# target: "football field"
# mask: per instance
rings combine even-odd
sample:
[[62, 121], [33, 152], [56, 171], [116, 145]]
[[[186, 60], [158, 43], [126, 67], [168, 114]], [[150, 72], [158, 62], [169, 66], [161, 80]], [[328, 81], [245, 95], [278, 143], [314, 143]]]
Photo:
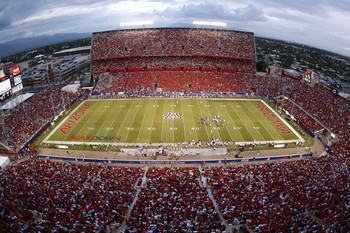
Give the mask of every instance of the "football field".
[[212, 139], [218, 139], [224, 142], [248, 143], [257, 142], [291, 143], [304, 140], [293, 128], [268, 105], [261, 99], [234, 99], [160, 98], [140, 98], [138, 99], [91, 99], [82, 102], [61, 121], [44, 139], [43, 143], [66, 144], [95, 144], [99, 143], [114, 144], [169, 143], [179, 143], [195, 141], [208, 142]]

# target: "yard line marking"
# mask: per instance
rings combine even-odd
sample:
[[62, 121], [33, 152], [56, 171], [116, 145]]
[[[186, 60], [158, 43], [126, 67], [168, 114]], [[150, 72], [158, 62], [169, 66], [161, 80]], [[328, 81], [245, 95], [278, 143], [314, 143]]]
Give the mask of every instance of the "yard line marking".
[[[193, 114], [193, 113], [192, 109], [190, 112], [193, 120], [193, 122], [195, 122]], [[195, 130], [196, 138], [197, 140], [194, 141], [198, 141], [198, 135], [196, 131]], [[190, 108], [193, 108], [193, 106], [194, 105], [190, 104], [192, 107]], [[190, 102], [190, 99], [188, 99], [188, 102]], [[193, 99], [192, 98], [192, 100], [193, 100]]]
[[[207, 135], [208, 141], [209, 142], [210, 142], [210, 138], [212, 137], [209, 136], [207, 127], [204, 127]], [[201, 116], [203, 116], [203, 115], [200, 105], [198, 103], [199, 100], [196, 101], [196, 102], [200, 111]], [[194, 123], [195, 125], [195, 120]], [[196, 132], [197, 134], [197, 131]]]
[[[103, 115], [104, 111], [98, 112], [100, 111], [95, 112], [94, 110], [91, 114], [91, 115], [88, 120], [86, 122], [81, 128], [78, 132], [77, 135], [79, 135], [84, 134], [80, 132], [82, 131], [82, 129], [84, 133], [85, 132], [86, 125], [91, 123], [91, 121], [89, 119], [94, 118], [94, 116], [98, 114], [97, 120], [93, 123], [94, 129], [92, 130], [93, 132], [96, 128], [95, 125], [99, 118]], [[98, 109], [101, 106], [97, 105], [101, 103], [99, 103], [96, 105]], [[103, 102], [100, 104], [102, 105], [105, 103]], [[90, 130], [87, 132], [90, 133]], [[96, 129], [98, 130], [101, 128]]]
[[[184, 141], [187, 142], [186, 129], [185, 125], [185, 121], [183, 118], [182, 123], [183, 121], [184, 135]], [[182, 101], [181, 99], [180, 102], [182, 113], [184, 116], [184, 111]]]
[[[230, 136], [231, 140], [231, 141], [235, 141], [232, 136], [230, 128], [229, 127], [231, 126], [226, 125], [226, 128]], [[227, 114], [227, 115], [231, 120], [232, 121], [233, 121], [226, 107], [225, 110]], [[230, 109], [230, 106], [232, 109], [232, 105], [228, 104]], [[239, 130], [237, 131], [241, 134]], [[234, 122], [233, 123], [234, 125]], [[243, 137], [242, 138], [243, 140]]]
[[[222, 141], [224, 141], [222, 137], [221, 138], [220, 130], [217, 130], [220, 137], [220, 141], [224, 142]], [[220, 105], [221, 108], [227, 109], [226, 106], [227, 105]], [[218, 113], [220, 112], [217, 107], [218, 106], [214, 105], [215, 108]], [[227, 130], [228, 131], [231, 138], [231, 140], [233, 140], [231, 135], [229, 131]]]
[[[244, 121], [242, 121], [245, 126], [245, 127], [247, 130], [252, 140], [253, 140], [255, 135], [252, 135], [250, 130], [251, 129], [247, 127]], [[242, 111], [248, 120], [249, 119], [250, 119], [245, 110], [243, 111]], [[264, 138], [260, 132], [258, 130], [258, 134], [262, 137], [260, 138]], [[238, 116], [240, 117], [239, 114]], [[252, 122], [251, 120], [249, 121]], [[252, 124], [254, 123], [250, 123]]]
[[[228, 111], [227, 109], [227, 111], [229, 114], [230, 120], [231, 118], [230, 122], [231, 122], [231, 120], [234, 125], [234, 127], [239, 128], [238, 131], [240, 136], [243, 141], [244, 139], [244, 138], [240, 130], [242, 128], [238, 126], [235, 123], [235, 119], [232, 118], [231, 115]], [[232, 106], [230, 106], [230, 108], [232, 111], [238, 118], [237, 120], [238, 120], [243, 123], [243, 124], [245, 127], [246, 128], [245, 124], [244, 123], [237, 112], [236, 113], [236, 109]], [[248, 133], [250, 132], [247, 129]]]
[[[161, 140], [163, 143], [163, 133], [164, 129], [163, 131], [164, 127], [164, 120], [165, 120], [163, 116], [162, 121], [161, 136]], [[164, 100], [164, 101], [163, 115], [167, 114], [165, 112], [165, 110], [166, 100]]]
[[[123, 119], [123, 121], [122, 121], [117, 133], [116, 136], [120, 135], [120, 133], [119, 133], [122, 128], [123, 130], [123, 126], [125, 119], [126, 119], [128, 114], [129, 114], [130, 110], [136, 101], [134, 102], [132, 102], [131, 105], [128, 110], [126, 114]], [[127, 138], [126, 136], [125, 138]]]
[[130, 126], [131, 127], [127, 127], [127, 134], [125, 138], [126, 139], [127, 139], [130, 133], [130, 131], [133, 131], [134, 130], [134, 126], [133, 128], [132, 126], [135, 120], [136, 116], [140, 110], [140, 109], [142, 106], [141, 104], [137, 104], [136, 107], [137, 111], [135, 112], [134, 117]]
[[101, 131], [104, 127], [104, 123], [105, 125], [106, 121], [112, 113], [113, 112], [114, 112], [115, 107], [116, 109], [117, 104], [115, 104], [115, 105], [111, 111], [109, 111], [109, 113], [101, 125], [96, 134], [97, 135], [99, 135], [100, 129]]
[[[210, 108], [208, 108], [203, 110], [209, 111], [208, 112], [209, 115], [207, 116], [210, 117], [209, 119], [212, 125], [212, 126], [214, 130], [214, 125], [212, 121], [213, 117], [213, 115]], [[216, 132], [212, 132], [214, 133], [211, 133], [210, 137], [209, 135], [208, 138], [210, 142], [211, 137], [212, 138], [214, 138], [213, 134]], [[207, 131], [208, 132], [208, 130], [207, 127], [205, 127]], [[213, 105], [215, 105], [214, 103]], [[218, 131], [217, 133], [219, 133]], [[207, 135], [209, 134], [207, 133]], [[220, 137], [220, 134], [219, 135]]]
[[[147, 105], [145, 111], [144, 115], [143, 113], [143, 117], [141, 123], [141, 124], [138, 135], [136, 141], [137, 143], [139, 140], [139, 138], [142, 128], [146, 114], [150, 101], [151, 100], [148, 100]], [[135, 115], [136, 117], [136, 114]]]
[[[173, 138], [172, 142], [174, 143], [175, 135], [175, 130], [177, 130], [177, 128], [175, 126], [175, 121], [173, 118], [173, 126], [174, 130], [172, 130], [173, 132]], [[174, 112], [174, 105], [175, 107], [177, 106], [173, 104], [169, 106], [172, 107], [172, 112]], [[174, 102], [174, 100], [171, 101]]]
[[[119, 105], [119, 109], [118, 107], [117, 110], [118, 108], [118, 113], [116, 117], [114, 119], [112, 125], [115, 126], [115, 122], [119, 119], [120, 113], [121, 115], [122, 109], [120, 107], [123, 106], [127, 107], [126, 106], [124, 103], [126, 101], [122, 100], [117, 100], [118, 102], [117, 102], [116, 106], [117, 106]], [[118, 136], [117, 134], [113, 136], [115, 137], [114, 138], [113, 142], [114, 144], [114, 142]], [[119, 101], [123, 104], [121, 105], [120, 106], [119, 103], [118, 103]], [[118, 130], [118, 132], [120, 128], [119, 126]], [[121, 140], [121, 136], [119, 136], [120, 138]]]
[[[154, 122], [156, 111], [158, 109], [154, 108], [153, 118], [152, 125], [152, 129], [155, 128], [154, 126], [155, 120]], [[152, 131], [150, 131], [149, 137], [149, 141], [148, 139], [149, 143], [151, 141]], [[156, 106], [159, 107], [159, 104], [158, 106], [159, 99], [157, 99], [157, 101]], [[154, 104], [153, 106], [155, 106]]]

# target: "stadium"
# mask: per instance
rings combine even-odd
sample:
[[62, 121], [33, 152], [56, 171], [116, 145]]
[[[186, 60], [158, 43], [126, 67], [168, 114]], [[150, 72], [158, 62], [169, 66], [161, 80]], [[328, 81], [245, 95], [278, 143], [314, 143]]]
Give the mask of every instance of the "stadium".
[[[255, 69], [256, 55], [254, 34], [250, 32], [200, 28], [144, 28], [99, 32], [93, 33], [91, 43], [91, 72], [94, 82], [94, 88], [71, 93], [52, 87], [27, 100], [2, 119], [1, 142], [2, 154], [11, 154], [11, 165], [2, 170], [0, 180], [1, 231], [6, 232], [346, 232], [350, 230], [349, 215], [350, 188], [349, 184], [350, 126], [350, 102], [314, 80], [310, 70], [302, 77], [294, 77], [283, 72], [257, 73]], [[16, 86], [13, 80], [18, 73], [3, 79], [7, 86]]]

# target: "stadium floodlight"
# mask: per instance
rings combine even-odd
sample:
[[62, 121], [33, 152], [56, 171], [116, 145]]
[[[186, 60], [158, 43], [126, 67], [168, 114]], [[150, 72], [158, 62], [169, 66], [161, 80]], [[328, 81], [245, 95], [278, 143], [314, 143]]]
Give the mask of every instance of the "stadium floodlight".
[[121, 21], [120, 26], [130, 26], [145, 25], [152, 25], [153, 23], [153, 21], [151, 20], [144, 20], [146, 21], [131, 22], [122, 22]]
[[197, 25], [201, 25], [204, 26], [202, 25], [214, 26], [225, 27], [228, 25], [224, 22], [220, 22], [210, 21], [193, 21], [193, 24]]

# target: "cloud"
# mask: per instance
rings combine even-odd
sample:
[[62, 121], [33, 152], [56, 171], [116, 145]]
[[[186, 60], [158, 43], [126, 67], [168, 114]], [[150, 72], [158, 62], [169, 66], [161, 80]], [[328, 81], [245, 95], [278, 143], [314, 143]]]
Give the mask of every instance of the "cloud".
[[338, 11], [342, 12], [346, 14], [350, 14], [350, 7], [349, 0], [336, 0], [338, 1], [330, 0], [306, 0], [308, 1], [302, 0], [277, 0], [279, 1], [273, 0], [253, 0], [254, 4], [266, 7], [272, 7], [278, 9], [282, 12], [289, 10], [293, 10], [305, 13], [306, 14], [313, 14], [317, 17], [318, 16], [327, 16], [329, 12], [334, 11]]
[[246, 21], [266, 21], [267, 19], [262, 9], [252, 5], [249, 5], [243, 8], [238, 8], [234, 9], [233, 19], [237, 20]]
[[332, 8], [343, 12], [348, 15], [350, 15], [350, 4], [348, 0], [339, 0], [335, 1], [330, 1], [330, 7], [332, 7]]
[[211, 2], [204, 2], [206, 3], [194, 4], [185, 4], [178, 7], [169, 7], [162, 11], [156, 13], [163, 15], [176, 19], [202, 19], [215, 20], [238, 21], [266, 21], [263, 10], [252, 5], [244, 6], [246, 7], [230, 9], [228, 6]]
[[11, 25], [12, 21], [11, 14], [9, 14], [9, 12], [5, 10], [2, 10], [0, 13], [0, 30], [6, 29], [7, 28]]
[[[348, 34], [344, 33], [350, 31], [350, 7], [349, 0], [292, 0], [218, 0], [214, 1], [186, 0], [58, 0], [37, 0], [33, 1], [25, 0], [0, 0], [0, 5], [4, 7], [0, 11], [0, 43], [14, 39], [45, 34], [54, 34], [62, 32], [89, 32], [120, 29], [119, 23], [125, 21], [152, 19], [155, 23], [152, 27], [191, 27], [193, 20], [223, 21], [227, 23], [227, 29], [250, 31], [262, 36], [299, 42], [317, 46], [322, 45], [325, 49], [340, 50], [346, 51], [350, 55], [344, 47], [348, 48], [349, 40]], [[333, 34], [333, 39], [327, 36]]]

